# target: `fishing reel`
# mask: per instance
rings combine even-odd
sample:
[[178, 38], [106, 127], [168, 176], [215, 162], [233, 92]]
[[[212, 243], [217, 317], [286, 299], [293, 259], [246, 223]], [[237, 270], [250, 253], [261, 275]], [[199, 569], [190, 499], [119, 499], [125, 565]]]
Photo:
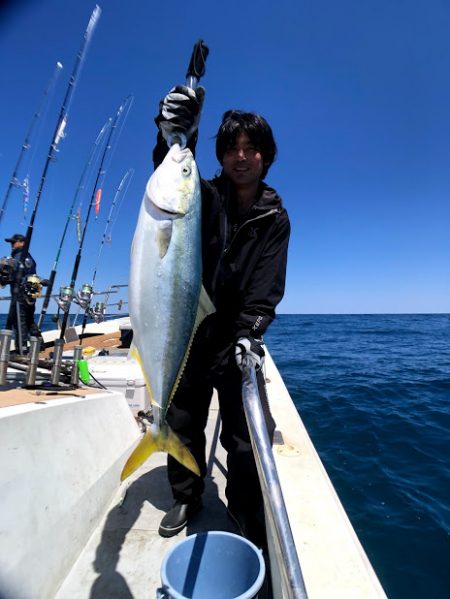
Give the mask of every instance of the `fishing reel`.
[[89, 284], [84, 284], [81, 289], [74, 298], [73, 301], [80, 306], [81, 309], [86, 311], [89, 307], [94, 293], [93, 290], [93, 286]]
[[59, 296], [55, 298], [55, 300], [59, 307], [63, 312], [68, 312], [70, 308], [71, 303], [73, 299], [73, 289], [69, 286], [61, 287], [60, 290]]
[[106, 307], [104, 302], [96, 302], [96, 303], [93, 308], [89, 310], [89, 313], [91, 317], [92, 317], [96, 324], [98, 324], [104, 321], [105, 319], [105, 313]]
[[41, 297], [42, 291], [42, 287], [45, 281], [35, 274], [32, 274], [27, 277], [24, 283], [23, 288], [23, 292], [25, 301], [30, 305], [34, 303], [37, 298]]
[[12, 283], [13, 274], [16, 266], [16, 262], [14, 258], [10, 257], [2, 257], [0, 260], [0, 286], [3, 287], [8, 284]]

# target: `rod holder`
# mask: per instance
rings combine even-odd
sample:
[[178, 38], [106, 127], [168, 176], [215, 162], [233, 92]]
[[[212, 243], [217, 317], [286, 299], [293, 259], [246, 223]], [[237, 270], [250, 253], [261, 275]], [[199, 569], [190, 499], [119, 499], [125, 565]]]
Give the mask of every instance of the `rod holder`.
[[64, 339], [56, 339], [54, 342], [54, 361], [52, 370], [51, 375], [51, 384], [57, 386], [59, 382], [63, 350], [64, 344]]
[[0, 332], [0, 385], [6, 384], [7, 372], [10, 354], [10, 348], [12, 337], [12, 331], [8, 329], [2, 329]]
[[74, 346], [73, 365], [71, 375], [71, 384], [75, 386], [79, 386], [79, 370], [78, 363], [82, 356], [82, 352], [83, 346]]
[[40, 342], [40, 338], [32, 336], [30, 339], [30, 347], [29, 360], [27, 372], [26, 377], [26, 385], [35, 385], [36, 379], [36, 374], [39, 360]]

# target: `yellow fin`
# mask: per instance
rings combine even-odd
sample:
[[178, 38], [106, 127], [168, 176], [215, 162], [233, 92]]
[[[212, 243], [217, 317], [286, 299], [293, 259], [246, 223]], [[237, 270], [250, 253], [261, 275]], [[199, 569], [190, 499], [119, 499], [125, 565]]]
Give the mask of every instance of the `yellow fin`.
[[138, 350], [136, 346], [133, 343], [130, 349], [130, 354], [138, 363], [141, 369], [142, 374], [144, 378], [145, 384], [148, 391], [151, 404], [157, 405], [153, 398], [153, 394], [144, 368], [143, 363]]
[[143, 437], [128, 459], [121, 473], [121, 482], [135, 472], [154, 452], [160, 451], [168, 453], [184, 466], [200, 477], [200, 471], [196, 462], [189, 450], [185, 447], [174, 433], [167, 427], [163, 430], [159, 430], [156, 435], [149, 430], [147, 430]]

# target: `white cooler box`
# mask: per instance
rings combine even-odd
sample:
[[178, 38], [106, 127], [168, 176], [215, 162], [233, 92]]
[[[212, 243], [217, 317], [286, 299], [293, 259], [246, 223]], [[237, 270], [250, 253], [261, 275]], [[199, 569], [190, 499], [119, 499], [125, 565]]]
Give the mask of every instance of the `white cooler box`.
[[147, 411], [150, 407], [150, 402], [143, 375], [140, 367], [136, 360], [127, 356], [113, 356], [98, 356], [88, 359], [89, 372], [104, 386], [112, 391], [118, 391], [123, 393], [134, 416], [140, 411]]

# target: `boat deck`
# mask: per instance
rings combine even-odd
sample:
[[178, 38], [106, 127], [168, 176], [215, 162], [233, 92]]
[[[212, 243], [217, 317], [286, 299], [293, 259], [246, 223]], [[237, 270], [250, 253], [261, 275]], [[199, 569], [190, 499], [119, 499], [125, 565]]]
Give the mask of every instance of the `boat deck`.
[[[109, 448], [109, 484], [115, 499], [104, 503], [95, 527], [86, 527], [92, 535], [86, 544], [86, 536], [73, 555], [80, 553], [71, 568], [66, 568], [62, 584], [48, 599], [154, 599], [160, 583], [160, 569], [164, 554], [185, 535], [212, 530], [238, 532], [226, 512], [225, 486], [226, 474], [226, 455], [219, 441], [220, 422], [217, 399], [213, 398], [206, 431], [207, 439], [208, 473], [203, 508], [180, 534], [170, 539], [161, 538], [158, 534], [160, 520], [173, 503], [166, 470], [166, 454], [155, 454], [123, 484], [118, 481], [119, 473], [139, 434], [124, 393], [93, 390], [86, 388], [57, 395], [15, 388], [21, 373], [0, 394], [0, 415], [16, 411], [22, 420], [16, 422], [18, 432], [6, 446], [6, 459], [15, 454], [17, 439], [23, 429], [22, 408], [30, 412], [29, 427], [24, 448], [28, 446], [32, 434], [36, 450], [41, 452], [49, 437], [55, 437], [41, 459], [45, 471], [53, 472], [56, 463], [67, 479], [52, 478], [51, 487], [53, 498], [79, 481], [71, 469], [63, 465], [63, 447], [70, 442], [70, 456], [82, 455], [78, 475], [88, 479]], [[309, 599], [357, 599], [386, 598], [384, 592], [338, 498], [280, 375], [267, 350], [266, 355], [267, 390], [271, 410], [277, 425], [273, 454]], [[53, 405], [67, 408], [68, 418], [62, 432], [52, 424], [55, 412], [48, 411], [46, 434], [36, 428], [36, 416], [47, 416], [41, 411]], [[69, 519], [79, 526], [86, 520], [86, 506], [73, 504], [78, 513], [70, 511]], [[118, 339], [117, 333], [108, 330], [106, 337], [88, 340], [102, 345]], [[123, 429], [123, 438], [114, 444], [110, 441]], [[60, 451], [53, 456], [52, 448], [56, 438]], [[85, 495], [91, 497], [98, 492], [88, 486]], [[11, 473], [21, 486], [28, 479], [15, 475]], [[71, 543], [71, 533], [66, 535], [59, 543]], [[116, 445], [126, 452], [115, 458]], [[48, 404], [27, 407], [20, 403]], [[57, 535], [61, 527], [57, 525], [51, 533]], [[60, 523], [70, 530], [70, 523]], [[274, 597], [282, 599], [279, 590]], [[5, 421], [5, 431], [11, 430]]]
[[[160, 569], [163, 557], [170, 548], [186, 535], [211, 530], [238, 532], [226, 513], [226, 499], [224, 493], [226, 474], [226, 455], [218, 439], [220, 427], [217, 399], [213, 398], [207, 428], [208, 474], [203, 508], [180, 534], [170, 539], [161, 538], [158, 534], [159, 522], [173, 502], [167, 478], [165, 454], [155, 454], [125, 482], [103, 521], [97, 529], [57, 594], [56, 599], [98, 599], [106, 597], [145, 599], [156, 597], [156, 591], [160, 584]], [[386, 596], [336, 494], [275, 365], [267, 351], [266, 365], [267, 387], [271, 410], [277, 424], [274, 446], [274, 456], [309, 598], [314, 599], [367, 599]], [[277, 598], [283, 597], [278, 591]]]
[[[81, 340], [70, 341], [64, 344], [63, 351], [66, 352], [72, 350], [77, 346], [82, 345], [84, 350], [92, 348], [95, 350], [106, 349], [106, 350], [119, 348], [121, 344], [121, 335], [119, 331], [109, 333], [100, 335], [92, 335]], [[40, 358], [48, 358], [54, 350], [52, 345], [44, 349], [40, 354]]]
[[62, 390], [57, 392], [41, 390], [30, 390], [17, 387], [17, 383], [11, 382], [0, 387], [0, 408], [26, 404], [47, 402], [54, 400], [59, 400], [65, 397], [84, 397], [88, 395], [98, 393], [97, 389], [82, 388], [68, 391]]
[[180, 534], [170, 539], [164, 539], [157, 534], [161, 518], [172, 505], [173, 501], [166, 473], [166, 454], [153, 454], [143, 466], [126, 481], [103, 521], [97, 529], [57, 594], [55, 599], [89, 599], [120, 598], [147, 599], [156, 597], [156, 590], [160, 585], [160, 566], [163, 557], [170, 547], [187, 535], [210, 530], [223, 530], [237, 533], [235, 527], [226, 514], [226, 502], [224, 494], [226, 466], [226, 457], [218, 439], [219, 430], [218, 403], [213, 400], [207, 427], [208, 449], [208, 474], [204, 496], [204, 507]]

